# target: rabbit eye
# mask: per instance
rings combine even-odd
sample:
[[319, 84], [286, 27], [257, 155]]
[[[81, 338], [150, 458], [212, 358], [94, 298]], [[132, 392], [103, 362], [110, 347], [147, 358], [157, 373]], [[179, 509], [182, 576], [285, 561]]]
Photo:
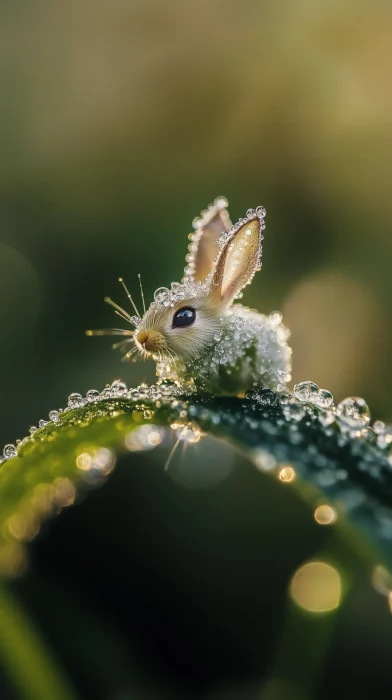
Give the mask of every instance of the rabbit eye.
[[196, 313], [194, 309], [190, 307], [183, 307], [174, 314], [172, 326], [174, 328], [186, 327], [192, 325], [196, 318]]

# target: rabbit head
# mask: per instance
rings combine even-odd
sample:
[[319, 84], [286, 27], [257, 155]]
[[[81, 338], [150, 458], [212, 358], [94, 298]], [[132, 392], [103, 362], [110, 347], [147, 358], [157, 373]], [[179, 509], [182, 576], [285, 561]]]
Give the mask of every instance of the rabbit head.
[[142, 318], [137, 321], [137, 327], [134, 333], [134, 342], [141, 353], [159, 360], [166, 358], [170, 361], [191, 361], [210, 345], [219, 327], [221, 318], [261, 266], [261, 243], [263, 236], [265, 211], [261, 206], [256, 210], [248, 210], [246, 217], [232, 227], [227, 210], [227, 201], [220, 197], [194, 222], [195, 232], [191, 234], [187, 265], [182, 283], [172, 283], [171, 289], [161, 288], [155, 292], [154, 300]]

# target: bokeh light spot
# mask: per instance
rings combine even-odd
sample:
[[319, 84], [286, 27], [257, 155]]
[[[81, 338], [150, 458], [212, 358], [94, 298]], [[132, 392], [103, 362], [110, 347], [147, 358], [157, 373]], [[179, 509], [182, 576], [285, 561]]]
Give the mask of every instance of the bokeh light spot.
[[278, 475], [281, 482], [288, 483], [293, 482], [296, 477], [296, 473], [293, 467], [289, 466], [290, 465], [286, 465], [280, 468], [279, 475]]
[[310, 612], [319, 613], [329, 612], [339, 607], [341, 596], [341, 579], [337, 570], [330, 565], [323, 562], [310, 562], [300, 567], [295, 573], [290, 584], [290, 595], [297, 605]]
[[86, 453], [81, 453], [81, 454], [77, 456], [76, 463], [77, 467], [82, 470], [86, 471], [91, 468], [92, 458], [90, 454]]
[[335, 510], [330, 506], [326, 504], [324, 504], [317, 507], [314, 513], [314, 517], [317, 523], [321, 525], [330, 525], [334, 523], [337, 518], [337, 514]]
[[135, 430], [130, 431], [126, 436], [124, 442], [127, 449], [132, 452], [135, 451], [141, 451], [153, 449], [161, 443], [164, 435], [163, 429], [160, 426], [150, 425], [143, 425]]

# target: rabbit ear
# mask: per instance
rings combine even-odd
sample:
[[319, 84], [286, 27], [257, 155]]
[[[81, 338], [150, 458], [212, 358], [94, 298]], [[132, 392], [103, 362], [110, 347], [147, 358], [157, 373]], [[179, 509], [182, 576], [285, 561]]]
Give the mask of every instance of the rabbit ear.
[[187, 266], [184, 271], [184, 275], [183, 282], [187, 279], [198, 281], [204, 281], [213, 268], [213, 264], [219, 252], [218, 240], [222, 233], [229, 230], [231, 223], [227, 209], [228, 203], [224, 197], [218, 197], [208, 209], [202, 212], [200, 218], [196, 218], [193, 223], [196, 232], [189, 235], [190, 240], [188, 256], [186, 256]]
[[264, 221], [265, 211], [261, 206], [255, 211], [250, 209], [245, 220], [241, 219], [234, 228], [234, 232], [227, 234], [216, 263], [211, 288], [214, 294], [218, 294], [220, 302], [224, 307], [228, 306], [247, 284], [251, 282], [256, 271], [261, 268], [261, 242], [263, 238], [262, 232], [265, 227]]

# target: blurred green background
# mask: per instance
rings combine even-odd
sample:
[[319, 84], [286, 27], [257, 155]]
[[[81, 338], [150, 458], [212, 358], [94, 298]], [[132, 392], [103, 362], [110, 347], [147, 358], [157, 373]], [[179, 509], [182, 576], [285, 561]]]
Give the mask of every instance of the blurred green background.
[[[102, 302], [105, 294], [126, 305], [117, 277], [122, 275], [133, 293], [138, 294], [137, 273], [141, 272], [147, 302], [156, 288], [181, 279], [192, 218], [218, 195], [227, 195], [233, 220], [261, 203], [268, 209], [262, 269], [246, 292], [243, 302], [266, 313], [279, 308], [292, 331], [293, 381], [309, 379], [332, 391], [337, 401], [348, 395], [365, 396], [375, 417], [392, 420], [390, 355], [392, 350], [391, 263], [392, 92], [391, 88], [392, 6], [383, 0], [214, 1], [191, 3], [130, 0], [73, 0], [63, 3], [34, 0], [3, 3], [1, 9], [0, 236], [0, 382], [3, 411], [0, 427], [1, 443], [16, 441], [52, 409], [64, 405], [71, 391], [86, 392], [121, 376], [130, 386], [155, 378], [152, 363], [121, 364], [119, 354], [110, 350], [110, 339], [85, 338], [85, 329], [118, 325], [111, 309]], [[44, 609], [44, 593], [36, 581], [52, 560], [60, 540], [66, 553], [72, 546], [59, 520], [36, 545], [38, 564], [21, 585], [39, 591], [31, 609]], [[106, 487], [86, 501], [91, 504], [107, 499], [100, 531], [108, 530], [125, 477], [120, 468], [113, 478], [112, 497]], [[309, 535], [308, 554], [313, 549], [308, 522], [287, 516], [293, 530], [287, 551]], [[75, 529], [92, 505], [84, 505], [67, 514]], [[89, 689], [87, 696], [126, 700], [140, 695], [100, 694]], [[272, 491], [270, 511], [280, 507], [280, 492]]]
[[220, 2], [82, 1], [61, 3], [35, 2], [2, 3], [2, 54], [0, 315], [3, 337], [0, 368], [3, 401], [8, 407], [0, 427], [3, 442], [24, 434], [26, 425], [61, 404], [72, 390], [84, 391], [121, 375], [131, 383], [154, 377], [150, 364], [124, 367], [108, 341], [84, 338], [85, 328], [111, 326], [116, 318], [102, 300], [106, 294], [126, 303], [116, 279], [121, 274], [137, 296], [137, 273], [141, 272], [148, 301], [156, 288], [181, 278], [192, 219], [217, 195], [227, 195], [234, 220], [259, 203], [268, 208], [263, 270], [246, 292], [245, 302], [265, 312], [280, 308], [292, 332], [295, 380], [311, 379], [332, 391], [338, 400], [349, 394], [365, 395], [376, 417], [392, 418], [389, 393], [392, 315], [389, 302], [392, 288], [390, 269], [392, 212], [390, 190], [392, 172], [391, 7], [386, 2]]

